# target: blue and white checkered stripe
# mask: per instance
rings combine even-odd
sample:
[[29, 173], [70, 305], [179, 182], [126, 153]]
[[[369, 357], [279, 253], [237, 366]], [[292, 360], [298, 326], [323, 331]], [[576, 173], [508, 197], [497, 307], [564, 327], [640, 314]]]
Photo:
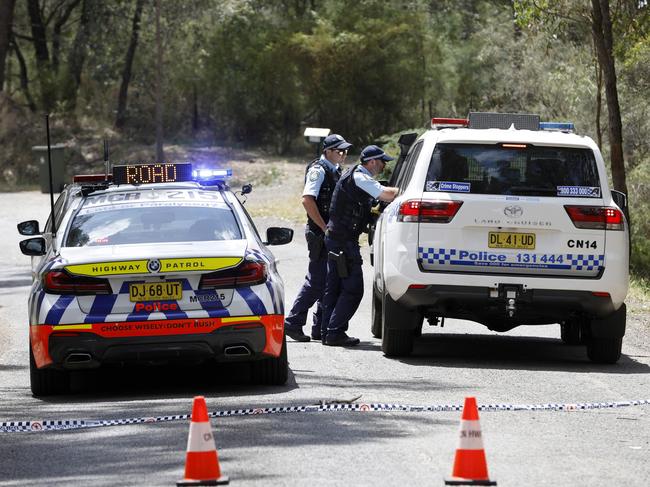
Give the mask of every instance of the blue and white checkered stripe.
[[590, 270], [588, 271], [599, 269], [604, 265], [604, 255], [594, 255], [572, 254], [567, 254], [567, 257], [571, 264], [571, 268], [577, 270]]
[[434, 248], [427, 248], [419, 247], [419, 258], [424, 262], [431, 264], [445, 264], [451, 262], [451, 260], [456, 254], [456, 249]]
[[[504, 256], [504, 260], [495, 263], [493, 268], [534, 269], [548, 269], [560, 271], [589, 272], [593, 274], [603, 268], [605, 263], [604, 254], [537, 254], [524, 251], [515, 251], [503, 252], [492, 249], [488, 251], [426, 247], [418, 247], [418, 258], [424, 267], [451, 266], [464, 266], [465, 268], [474, 266], [485, 268], [487, 260], [476, 260], [466, 254], [479, 256], [483, 254], [496, 254]], [[526, 258], [519, 261], [514, 260], [517, 253]]]

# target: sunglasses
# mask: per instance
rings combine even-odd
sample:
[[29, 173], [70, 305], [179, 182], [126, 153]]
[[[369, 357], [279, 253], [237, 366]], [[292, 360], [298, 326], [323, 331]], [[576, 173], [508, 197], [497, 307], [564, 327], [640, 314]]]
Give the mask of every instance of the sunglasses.
[[340, 155], [346, 155], [348, 152], [348, 150], [335, 149], [336, 152]]

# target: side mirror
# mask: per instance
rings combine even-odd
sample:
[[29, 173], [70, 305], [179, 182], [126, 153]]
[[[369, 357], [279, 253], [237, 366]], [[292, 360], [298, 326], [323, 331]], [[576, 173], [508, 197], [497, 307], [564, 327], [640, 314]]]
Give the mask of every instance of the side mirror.
[[36, 237], [24, 240], [19, 243], [21, 252], [25, 255], [30, 256], [41, 256], [46, 254], [46, 243], [44, 237]]
[[248, 194], [252, 192], [253, 186], [250, 184], [246, 184], [244, 185], [243, 185], [241, 190], [241, 194], [244, 195]]
[[612, 198], [619, 208], [625, 213], [627, 212], [627, 195], [624, 193], [620, 191], [615, 190], [611, 190]]
[[266, 232], [267, 234], [267, 242], [264, 243], [267, 245], [282, 245], [287, 244], [291, 242], [293, 237], [293, 230], [289, 228], [281, 227], [269, 227]]
[[37, 220], [28, 220], [30, 221], [25, 221], [17, 224], [18, 232], [22, 235], [27, 235], [29, 236], [34, 235], [38, 235], [41, 233], [39, 229], [39, 224]]

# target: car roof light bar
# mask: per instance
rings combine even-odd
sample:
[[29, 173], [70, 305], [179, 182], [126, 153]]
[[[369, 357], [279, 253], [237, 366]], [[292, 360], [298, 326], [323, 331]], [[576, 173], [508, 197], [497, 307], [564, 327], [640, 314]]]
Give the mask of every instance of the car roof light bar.
[[207, 180], [213, 180], [217, 179], [222, 180], [232, 177], [232, 169], [209, 169], [203, 168], [201, 169], [197, 169], [192, 171], [192, 175], [194, 179], [198, 181]]
[[553, 131], [559, 131], [571, 133], [575, 133], [575, 124], [571, 122], [540, 122], [539, 126], [540, 130]]
[[435, 117], [431, 119], [431, 129], [454, 128], [466, 128], [468, 125], [468, 119], [450, 118], [445, 118]]
[[107, 180], [110, 181], [113, 179], [111, 174], [105, 175], [107, 174], [82, 174], [78, 175], [73, 175], [73, 183], [105, 183]]
[[514, 128], [520, 130], [539, 130], [540, 120], [539, 115], [531, 114], [504, 113], [488, 112], [470, 112], [468, 116], [469, 126], [470, 129], [502, 129], [506, 130]]

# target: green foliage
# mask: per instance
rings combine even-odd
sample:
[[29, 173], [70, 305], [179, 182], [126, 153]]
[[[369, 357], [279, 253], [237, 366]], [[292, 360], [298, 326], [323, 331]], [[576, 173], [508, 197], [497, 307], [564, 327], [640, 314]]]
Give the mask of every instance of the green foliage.
[[[166, 141], [217, 143], [232, 146], [263, 146], [278, 153], [312, 151], [301, 144], [304, 126], [327, 127], [353, 141], [357, 150], [367, 143], [381, 143], [390, 154], [398, 156], [397, 137], [407, 127], [425, 127], [430, 116], [465, 116], [469, 110], [535, 112], [545, 119], [575, 121], [578, 131], [608, 145], [606, 105], [597, 113], [598, 78], [590, 27], [591, 0], [318, 0], [162, 0], [164, 128]], [[35, 115], [47, 109], [76, 129], [108, 130], [113, 124], [127, 47], [131, 36], [135, 0], [90, 1], [89, 34], [76, 104], [69, 104], [73, 46], [80, 24], [82, 2], [71, 0], [38, 0], [44, 17], [49, 61], [37, 63], [27, 2], [16, 2], [13, 31], [26, 71], [21, 81], [21, 65], [14, 49], [8, 57], [4, 93], [21, 109], [10, 113], [24, 113], [32, 102]], [[610, 0], [633, 230], [633, 267], [636, 273], [650, 274], [650, 228], [646, 216], [650, 211], [650, 139], [650, 6], [636, 0]], [[127, 123], [121, 135], [145, 143], [153, 143], [156, 74], [154, 2], [146, 0], [129, 89]], [[7, 135], [2, 142], [10, 162], [0, 159], [0, 169], [23, 166], [14, 162], [24, 143], [10, 143], [17, 138]], [[21, 121], [6, 126], [30, 127], [32, 115], [20, 115]]]

